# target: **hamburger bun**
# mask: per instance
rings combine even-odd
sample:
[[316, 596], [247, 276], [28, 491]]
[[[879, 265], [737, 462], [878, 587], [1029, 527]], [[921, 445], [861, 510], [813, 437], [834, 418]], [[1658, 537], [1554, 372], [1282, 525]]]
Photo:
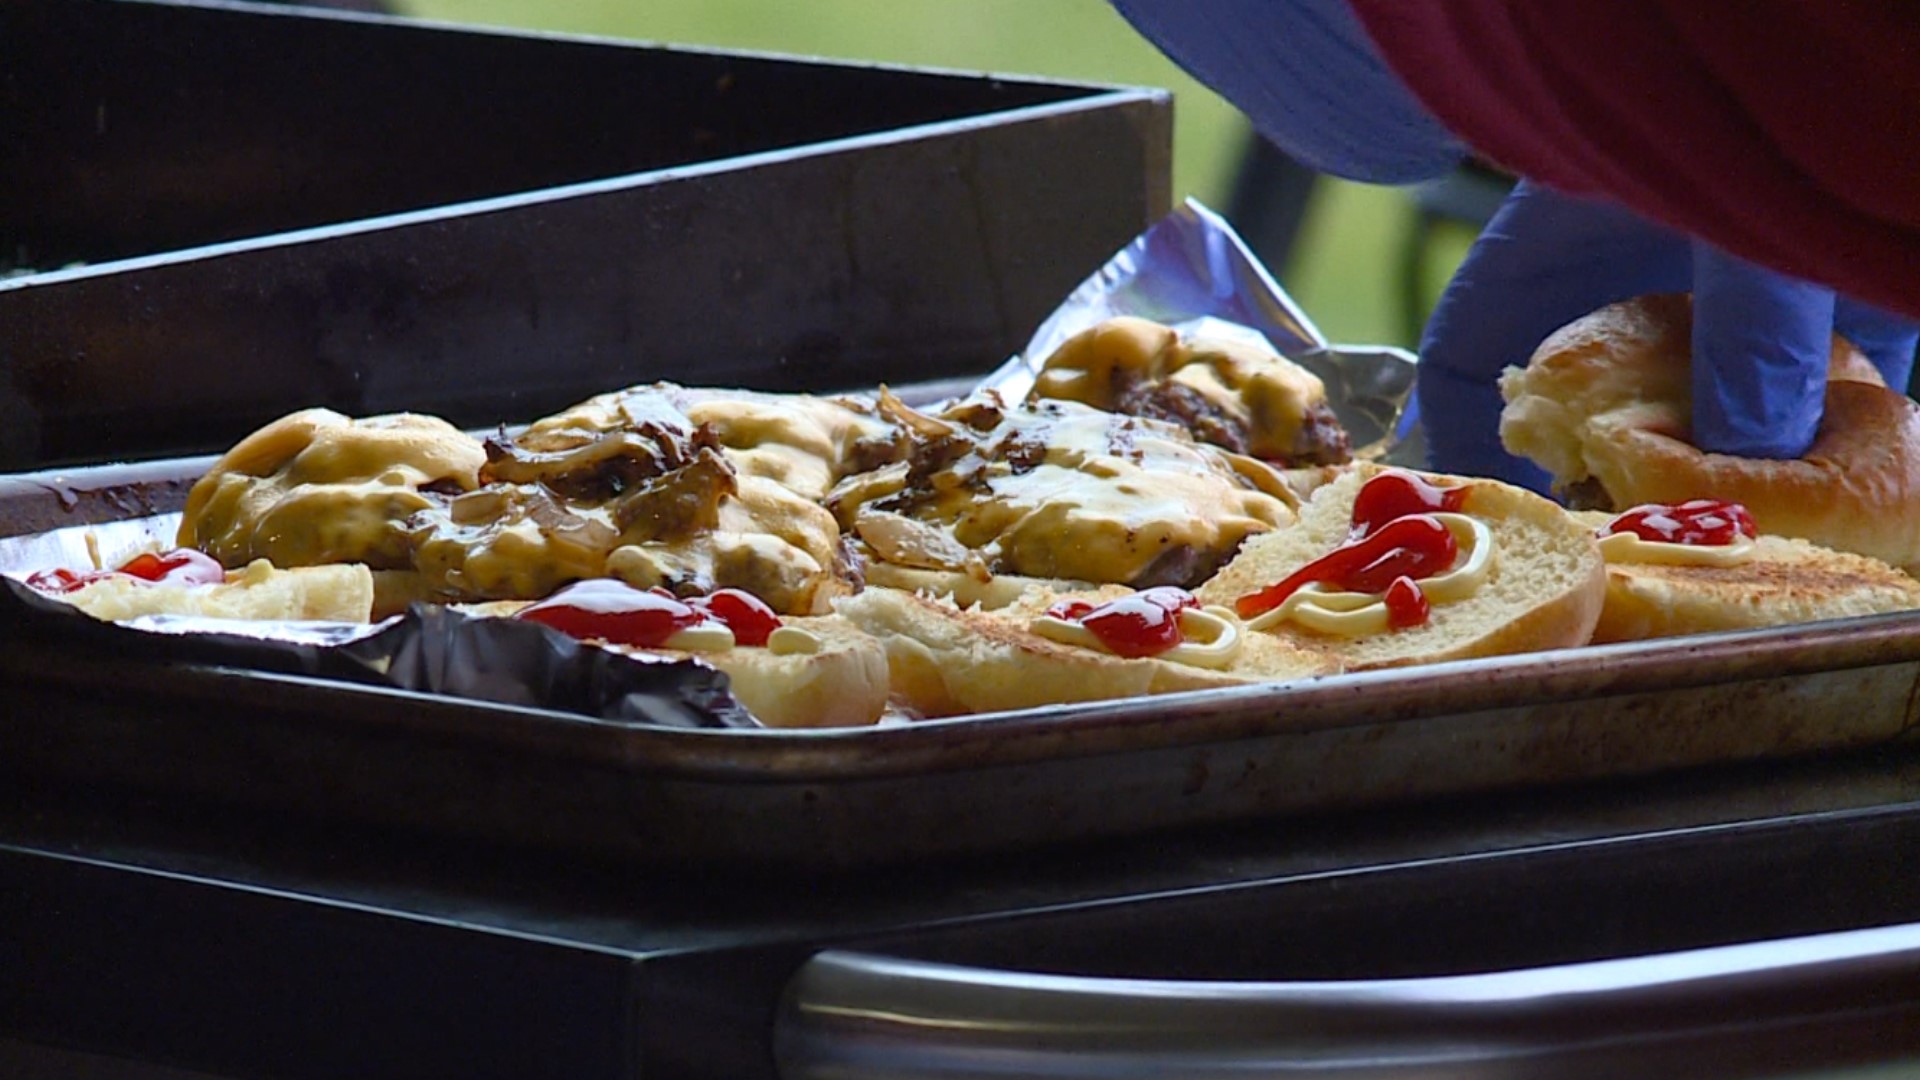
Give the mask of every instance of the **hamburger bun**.
[[[1804, 540], [1764, 534], [1755, 539], [1751, 560], [1731, 566], [1679, 565], [1608, 560], [1606, 601], [1592, 639], [1598, 644], [1687, 634], [1748, 629], [1920, 608], [1920, 581], [1877, 559], [1826, 548]], [[1588, 511], [1573, 515], [1583, 526], [1599, 531], [1613, 519], [1610, 513]]]
[[[887, 654], [879, 642], [847, 620], [834, 615], [803, 617], [781, 616], [781, 627], [804, 632], [814, 643], [808, 648], [790, 647], [785, 641], [715, 650], [643, 648], [588, 639], [588, 643], [622, 654], [679, 660], [690, 659], [710, 665], [728, 675], [731, 694], [760, 722], [770, 728], [822, 728], [872, 725], [880, 720], [890, 704]], [[452, 605], [455, 609], [477, 617], [510, 618], [531, 604], [527, 601], [492, 601]]]
[[[1060, 597], [1046, 590], [1032, 590], [1015, 603], [993, 611], [957, 605], [951, 599], [881, 587], [872, 587], [838, 602], [837, 611], [880, 641], [885, 649], [895, 701], [908, 713], [926, 718], [1112, 699], [1302, 677], [1333, 672], [1334, 667], [1324, 656], [1292, 650], [1283, 642], [1243, 635], [1244, 647], [1228, 669], [1216, 669], [1151, 657], [1128, 658], [1043, 637], [1031, 628], [1034, 620]], [[1110, 586], [1093, 593], [1074, 594], [1097, 603], [1127, 595], [1133, 590]]]
[[1499, 429], [1507, 449], [1536, 462], [1552, 475], [1555, 488], [1585, 507], [1608, 509], [1709, 498], [1741, 503], [1749, 509], [1760, 531], [1863, 554], [1908, 570], [1920, 563], [1920, 433], [1920, 406], [1888, 387], [1852, 346], [1836, 337], [1821, 422], [1809, 451], [1799, 459], [1766, 460], [1703, 452], [1689, 442], [1691, 405], [1689, 377], [1691, 305], [1687, 296], [1662, 294], [1608, 306], [1559, 330], [1541, 345], [1525, 369], [1508, 369], [1499, 383], [1507, 403]]
[[[651, 651], [660, 656], [700, 659], [728, 675], [732, 694], [757, 720], [769, 727], [782, 729], [866, 726], [879, 721], [889, 702], [888, 656], [879, 641], [837, 616], [783, 618], [783, 625], [810, 633], [819, 643], [816, 651], [783, 653], [764, 647], [738, 647], [715, 652]], [[612, 645], [615, 651], [638, 651]]]
[[96, 618], [111, 622], [150, 615], [176, 615], [239, 620], [368, 622], [374, 602], [373, 576], [364, 565], [352, 563], [278, 569], [264, 560], [255, 560], [239, 571], [230, 571], [224, 584], [182, 585], [165, 582], [147, 582], [119, 575], [102, 578], [56, 598], [71, 603]]
[[[1350, 637], [1315, 631], [1286, 620], [1254, 635], [1278, 638], [1293, 650], [1317, 653], [1338, 669], [1359, 670], [1565, 647], [1586, 644], [1600, 615], [1605, 589], [1605, 568], [1592, 533], [1549, 500], [1519, 488], [1492, 480], [1418, 474], [1442, 486], [1467, 488], [1461, 513], [1485, 524], [1494, 545], [1485, 580], [1468, 598], [1433, 604], [1426, 624]], [[1196, 593], [1203, 603], [1232, 607], [1236, 601], [1283, 580], [1345, 542], [1351, 534], [1354, 505], [1365, 482], [1389, 470], [1363, 462], [1313, 493], [1295, 526], [1251, 538], [1234, 561]]]

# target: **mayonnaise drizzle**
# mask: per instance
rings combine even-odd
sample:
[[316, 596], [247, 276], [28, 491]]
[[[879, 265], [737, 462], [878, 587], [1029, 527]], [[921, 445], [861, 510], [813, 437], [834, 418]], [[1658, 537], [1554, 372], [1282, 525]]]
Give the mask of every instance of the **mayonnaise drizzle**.
[[[1247, 622], [1249, 630], [1267, 630], [1286, 620], [1323, 633], [1352, 638], [1378, 634], [1391, 629], [1384, 593], [1366, 593], [1333, 589], [1318, 581], [1301, 587], [1278, 606]], [[1482, 588], [1492, 567], [1496, 549], [1491, 532], [1483, 522], [1463, 514], [1441, 512], [1430, 514], [1451, 532], [1463, 551], [1450, 570], [1415, 582], [1430, 604], [1436, 605], [1468, 599]]]
[[1598, 544], [1605, 562], [1613, 564], [1656, 564], [1663, 565], [1727, 567], [1741, 565], [1754, 560], [1756, 545], [1752, 538], [1740, 535], [1730, 544], [1680, 544], [1645, 540], [1629, 532], [1616, 532], [1598, 538]]
[[698, 624], [678, 630], [661, 643], [661, 648], [693, 652], [718, 652], [733, 648], [736, 642], [733, 633], [725, 624], [717, 620], [708, 620]]
[[[1230, 665], [1240, 651], [1243, 642], [1239, 619], [1229, 609], [1210, 606], [1203, 608], [1184, 608], [1177, 615], [1183, 639], [1181, 643], [1150, 658], [1221, 670]], [[1112, 654], [1112, 650], [1081, 623], [1042, 614], [1031, 622], [1030, 631], [1055, 642]]]
[[820, 652], [823, 644], [819, 636], [809, 631], [789, 625], [783, 625], [773, 630], [769, 636], [766, 647], [770, 653], [777, 656], [796, 655], [813, 655]]

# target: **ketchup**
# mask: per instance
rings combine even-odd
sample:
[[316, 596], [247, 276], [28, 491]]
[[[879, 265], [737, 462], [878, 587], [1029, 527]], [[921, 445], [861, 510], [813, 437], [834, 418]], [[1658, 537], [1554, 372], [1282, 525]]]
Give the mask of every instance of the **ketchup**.
[[1644, 541], [1699, 546], [1724, 546], [1734, 544], [1740, 537], [1755, 538], [1758, 532], [1749, 512], [1742, 504], [1718, 500], [1696, 499], [1675, 505], [1647, 504], [1635, 507], [1619, 515], [1598, 531], [1599, 536], [1629, 533]]
[[1412, 577], [1402, 576], [1395, 579], [1388, 587], [1384, 595], [1384, 601], [1388, 616], [1389, 626], [1394, 629], [1405, 629], [1425, 624], [1430, 617], [1431, 607], [1429, 600]]
[[1281, 606], [1291, 595], [1310, 584], [1322, 582], [1346, 592], [1383, 593], [1390, 627], [1402, 629], [1426, 623], [1431, 607], [1417, 581], [1448, 570], [1458, 555], [1458, 540], [1433, 514], [1461, 512], [1469, 486], [1443, 487], [1405, 470], [1389, 469], [1368, 480], [1355, 497], [1349, 540], [1278, 583], [1237, 599], [1235, 607], [1240, 617], [1251, 619]]
[[734, 588], [722, 588], [704, 597], [690, 601], [691, 605], [706, 612], [728, 626], [740, 646], [765, 647], [773, 631], [782, 625], [778, 616], [771, 607], [751, 594]]
[[677, 633], [715, 620], [727, 626], [740, 646], [764, 646], [774, 629], [782, 625], [777, 615], [761, 600], [739, 589], [721, 589], [708, 596], [682, 600], [661, 589], [642, 590], [613, 579], [592, 579], [567, 586], [547, 599], [521, 610], [515, 617], [552, 627], [575, 638], [604, 640], [612, 643], [644, 648], [662, 648]]
[[1310, 583], [1323, 582], [1341, 590], [1368, 593], [1382, 593], [1401, 578], [1416, 580], [1448, 570], [1458, 555], [1458, 541], [1444, 524], [1429, 514], [1415, 514], [1393, 519], [1371, 534], [1354, 538], [1304, 566], [1277, 584], [1239, 598], [1234, 606], [1242, 618], [1253, 618], [1280, 606], [1288, 597]]
[[1157, 586], [1098, 605], [1082, 600], [1064, 600], [1047, 609], [1046, 615], [1083, 626], [1115, 655], [1132, 658], [1155, 656], [1181, 644], [1183, 639], [1178, 617], [1180, 610], [1199, 607], [1197, 600], [1185, 590], [1170, 586]]
[[219, 584], [225, 581], [225, 569], [217, 560], [195, 549], [181, 548], [161, 553], [142, 553], [114, 569], [76, 572], [62, 568], [37, 572], [26, 579], [28, 585], [41, 591], [58, 594], [73, 592], [94, 582], [118, 576], [149, 583], [162, 583], [185, 586]]
[[1440, 487], [1412, 473], [1399, 470], [1387, 470], [1367, 481], [1357, 495], [1351, 519], [1355, 536], [1366, 536], [1392, 520], [1409, 515], [1442, 512], [1460, 512], [1468, 490], [1466, 486]]

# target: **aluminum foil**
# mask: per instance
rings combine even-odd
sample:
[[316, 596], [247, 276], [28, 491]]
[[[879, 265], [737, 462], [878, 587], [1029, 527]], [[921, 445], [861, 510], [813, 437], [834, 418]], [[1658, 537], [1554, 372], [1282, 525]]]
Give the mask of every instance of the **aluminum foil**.
[[[609, 720], [683, 727], [758, 727], [731, 695], [725, 675], [697, 661], [649, 661], [587, 646], [543, 626], [504, 619], [476, 618], [426, 605], [375, 625], [268, 623], [165, 617], [104, 624], [9, 577], [0, 580], [0, 605], [12, 629], [35, 635], [76, 635], [127, 654], [321, 676], [499, 703], [557, 709]], [[1072, 292], [1017, 355], [976, 383], [1017, 401], [1030, 390], [1041, 362], [1069, 337], [1109, 317], [1132, 314], [1172, 325], [1184, 334], [1251, 337], [1308, 368], [1326, 383], [1330, 405], [1346, 427], [1358, 455], [1418, 464], [1424, 448], [1410, 408], [1415, 359], [1403, 349], [1331, 345], [1224, 220], [1193, 199], [1130, 243]], [[180, 517], [175, 513], [0, 539], [0, 574], [24, 575], [40, 568], [116, 566], [142, 551], [171, 547]]]
[[629, 656], [586, 645], [546, 626], [509, 619], [473, 617], [444, 608], [418, 604], [404, 614], [371, 624], [248, 621], [174, 616], [146, 616], [119, 623], [103, 622], [58, 599], [43, 595], [17, 578], [49, 567], [92, 568], [119, 565], [138, 552], [171, 546], [180, 515], [171, 514], [0, 539], [0, 608], [5, 608], [5, 631], [37, 639], [65, 638], [118, 655], [168, 662], [201, 663], [321, 677], [501, 704], [552, 709], [609, 721], [688, 728], [751, 728], [760, 726], [729, 693], [727, 675], [696, 661]]

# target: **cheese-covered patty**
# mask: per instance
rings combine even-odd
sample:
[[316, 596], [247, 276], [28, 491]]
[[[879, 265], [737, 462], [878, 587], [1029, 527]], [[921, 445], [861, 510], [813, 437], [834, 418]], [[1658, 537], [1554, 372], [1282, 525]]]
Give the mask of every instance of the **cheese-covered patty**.
[[821, 500], [839, 479], [901, 458], [907, 446], [897, 425], [882, 415], [874, 402], [859, 398], [692, 388], [657, 382], [597, 396], [531, 425], [519, 441], [529, 446], [575, 445], [671, 415], [671, 421], [709, 430], [720, 449], [741, 475], [767, 478], [810, 500]]
[[261, 558], [281, 567], [360, 562], [377, 569], [404, 569], [412, 565], [407, 522], [416, 513], [442, 505], [455, 494], [475, 489], [486, 454], [479, 442], [436, 417], [408, 414], [351, 419], [327, 409], [309, 409], [278, 419], [248, 436], [221, 457], [190, 491], [177, 542], [206, 552], [232, 569]]
[[409, 535], [417, 571], [441, 595], [466, 599], [535, 599], [570, 581], [611, 575], [641, 587], [663, 587], [678, 593], [703, 593], [719, 587], [745, 588], [786, 614], [821, 611], [836, 590], [840, 535], [833, 517], [816, 503], [764, 475], [745, 474], [712, 425], [697, 423], [674, 403], [674, 387], [660, 386], [604, 395], [534, 424], [515, 438], [488, 439], [481, 487], [415, 517]]
[[844, 480], [827, 502], [841, 522], [889, 563], [935, 569], [1147, 586], [1157, 584], [1195, 585], [1231, 556], [1245, 538], [1293, 521], [1289, 489], [1275, 471], [1253, 460], [1199, 444], [1173, 424], [1113, 414], [1075, 403], [1052, 400], [1007, 407], [989, 392], [934, 415], [905, 416], [913, 441], [906, 461]]
[[1351, 459], [1347, 434], [1330, 407], [1323, 381], [1290, 359], [1240, 341], [1200, 337], [1186, 341], [1170, 327], [1138, 317], [1117, 317], [1098, 324], [1070, 338], [1043, 361], [1031, 398], [1077, 401], [1114, 412], [1166, 420], [1182, 426], [1200, 440], [1287, 467], [1341, 464]]

